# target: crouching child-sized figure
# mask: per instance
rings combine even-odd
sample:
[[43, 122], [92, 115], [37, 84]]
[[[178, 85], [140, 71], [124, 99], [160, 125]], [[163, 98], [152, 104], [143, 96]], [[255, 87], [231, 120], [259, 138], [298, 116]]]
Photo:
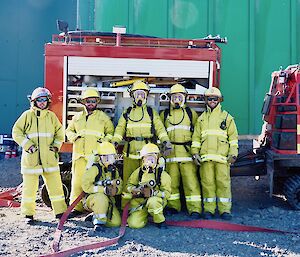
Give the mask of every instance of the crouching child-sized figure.
[[134, 171], [129, 178], [126, 188], [129, 193], [124, 193], [123, 198], [131, 198], [130, 205], [130, 214], [127, 221], [130, 228], [142, 228], [147, 224], [148, 218], [149, 213], [153, 218], [154, 223], [156, 223], [159, 228], [166, 228], [164, 213], [163, 215], [163, 210], [166, 205], [171, 192], [171, 179], [168, 173], [164, 169], [164, 164], [160, 163], [159, 158], [159, 148], [154, 144], [148, 142], [142, 149], [140, 153], [142, 160], [142, 166]]
[[83, 176], [82, 187], [86, 195], [82, 202], [85, 209], [92, 212], [92, 220], [95, 231], [104, 231], [104, 226], [111, 227], [120, 226], [121, 222], [120, 214], [115, 204], [115, 196], [122, 193], [122, 181], [116, 166], [115, 165], [115, 159], [116, 151], [114, 145], [108, 142], [103, 142], [97, 147], [96, 160], [94, 164], [91, 167], [87, 168]]

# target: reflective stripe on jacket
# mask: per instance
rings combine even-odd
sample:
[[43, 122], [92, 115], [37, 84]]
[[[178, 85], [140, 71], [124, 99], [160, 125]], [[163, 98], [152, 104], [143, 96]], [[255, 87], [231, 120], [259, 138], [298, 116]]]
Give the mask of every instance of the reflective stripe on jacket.
[[94, 110], [89, 116], [85, 108], [83, 111], [75, 115], [66, 130], [66, 135], [68, 139], [73, 145], [73, 154], [72, 158], [75, 160], [81, 157], [85, 157], [87, 159], [92, 154], [93, 150], [97, 149], [98, 140], [110, 141], [114, 132], [114, 127], [112, 122], [110, 118], [103, 111], [99, 110]]
[[[192, 139], [192, 154], [200, 153], [201, 161], [208, 161], [210, 160], [222, 163], [226, 163], [228, 155], [237, 156], [238, 154], [238, 134], [236, 126], [233, 117], [225, 111], [222, 111], [220, 103], [213, 111], [209, 108], [199, 117], [195, 127], [195, 130]], [[221, 123], [226, 119], [226, 129], [222, 130], [220, 127]]]
[[[59, 171], [58, 160], [58, 154], [50, 150], [50, 146], [60, 148], [64, 140], [64, 135], [62, 126], [56, 115], [51, 110], [41, 110], [36, 107], [32, 107], [31, 109], [24, 112], [15, 123], [12, 130], [12, 134], [13, 138], [23, 149], [21, 163], [21, 174], [40, 174], [44, 172], [54, 172]], [[35, 146], [38, 150], [33, 153], [28, 153], [28, 150], [31, 146]]]

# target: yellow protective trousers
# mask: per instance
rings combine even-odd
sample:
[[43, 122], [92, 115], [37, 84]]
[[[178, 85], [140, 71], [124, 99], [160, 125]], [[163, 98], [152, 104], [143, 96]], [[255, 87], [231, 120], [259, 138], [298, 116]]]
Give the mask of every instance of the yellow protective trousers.
[[143, 198], [136, 199], [132, 199], [130, 205], [132, 212], [129, 216], [127, 222], [130, 228], [142, 228], [147, 224], [148, 220], [148, 214], [150, 214], [153, 218], [154, 223], [161, 223], [165, 221], [165, 218], [163, 214], [163, 210], [167, 203], [165, 199], [164, 201], [161, 197], [153, 196], [147, 199]]
[[181, 210], [180, 191], [180, 176], [182, 181], [185, 198], [187, 208], [189, 215], [193, 212], [201, 213], [201, 200], [200, 185], [199, 180], [197, 176], [197, 167], [191, 162], [187, 162], [179, 163], [171, 162], [166, 164], [166, 169], [171, 178], [171, 195], [168, 201], [168, 207], [173, 208], [179, 211]]
[[232, 204], [230, 172], [230, 168], [229, 164], [225, 163], [220, 163], [212, 161], [202, 162], [200, 170], [201, 181], [203, 192], [204, 211], [214, 214], [217, 206], [220, 214], [226, 212], [230, 213]]
[[[53, 210], [55, 215], [63, 213], [66, 211], [67, 207], [65, 200], [60, 173], [61, 172], [51, 172], [47, 173], [45, 172], [41, 174], [47, 189]], [[38, 190], [39, 178], [39, 174], [23, 174], [23, 184], [21, 206], [21, 214], [31, 216], [35, 215], [36, 201], [36, 195]]]
[[[86, 168], [87, 162], [85, 158], [82, 157], [74, 161], [73, 159], [72, 168], [72, 177], [71, 186], [70, 203], [72, 203], [81, 193], [83, 191], [82, 186], [82, 178]], [[82, 203], [82, 201], [80, 201], [75, 207], [74, 209], [78, 211], [83, 212], [84, 210]]]
[[[126, 185], [129, 177], [135, 170], [141, 166], [141, 159], [135, 159], [129, 158], [124, 156], [123, 159], [123, 185]], [[129, 200], [127, 199], [122, 198], [121, 202], [122, 208], [122, 209], [124, 208], [126, 204]], [[124, 192], [127, 192], [126, 188], [124, 188]]]
[[[99, 224], [105, 224], [105, 226], [109, 227], [113, 227], [120, 226], [121, 224], [121, 217], [119, 212], [115, 205], [114, 201], [112, 200], [102, 192], [97, 192], [99, 193], [91, 194], [89, 195], [86, 200], [84, 206], [86, 209], [93, 212], [93, 223], [94, 225]], [[111, 217], [108, 217], [109, 211], [111, 207], [112, 209]]]

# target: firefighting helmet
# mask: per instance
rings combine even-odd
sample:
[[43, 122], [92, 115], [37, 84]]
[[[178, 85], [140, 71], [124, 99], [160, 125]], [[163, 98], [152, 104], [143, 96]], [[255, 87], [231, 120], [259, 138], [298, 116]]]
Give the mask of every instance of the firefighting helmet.
[[97, 152], [100, 156], [100, 160], [102, 164], [106, 167], [115, 163], [116, 152], [115, 148], [113, 144], [109, 142], [102, 142], [104, 143], [100, 143], [97, 148]]
[[215, 87], [210, 87], [212, 88], [209, 88], [205, 91], [204, 96], [207, 97], [211, 96], [215, 96], [219, 98], [219, 102], [223, 101], [223, 97], [220, 90], [219, 89]]
[[100, 101], [100, 96], [98, 91], [97, 88], [92, 87], [88, 87], [82, 92], [81, 99], [83, 100], [87, 98], [99, 98]]
[[144, 145], [140, 152], [140, 156], [143, 158], [145, 156], [149, 154], [159, 154], [160, 152], [158, 146], [152, 143], [147, 143], [149, 144]]
[[186, 91], [185, 87], [180, 84], [176, 84], [172, 86], [170, 90], [169, 94], [180, 93], [187, 94], [187, 89]]
[[129, 92], [132, 94], [134, 91], [139, 90], [144, 90], [148, 92], [150, 91], [149, 87], [143, 82], [141, 81], [137, 81], [133, 83], [132, 87], [131, 87]]
[[42, 97], [47, 97], [49, 102], [50, 102], [52, 96], [51, 92], [47, 89], [42, 87], [37, 87], [39, 88], [34, 89], [31, 95], [30, 100], [32, 102], [34, 102], [37, 98]]
[[113, 144], [109, 142], [104, 142], [100, 143], [97, 147], [97, 154], [100, 155], [105, 155], [116, 154], [116, 150]]

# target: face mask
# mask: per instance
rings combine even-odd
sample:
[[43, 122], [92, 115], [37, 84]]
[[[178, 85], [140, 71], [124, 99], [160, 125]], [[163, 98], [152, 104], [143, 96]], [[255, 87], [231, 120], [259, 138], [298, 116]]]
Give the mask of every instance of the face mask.
[[111, 165], [114, 164], [115, 160], [115, 156], [114, 154], [111, 154], [107, 155], [101, 155], [100, 158], [101, 161], [104, 166], [108, 168], [110, 164]]
[[176, 94], [172, 94], [171, 97], [171, 103], [174, 107], [175, 109], [179, 109], [181, 106], [182, 108], [185, 102], [185, 95], [181, 93], [174, 93]]
[[140, 107], [141, 106], [145, 104], [146, 104], [147, 94], [144, 90], [135, 90], [133, 93], [134, 103], [135, 101], [136, 105]]
[[157, 164], [157, 155], [155, 154], [150, 154], [143, 157], [143, 166], [147, 169], [151, 169], [151, 170], [155, 168]]

